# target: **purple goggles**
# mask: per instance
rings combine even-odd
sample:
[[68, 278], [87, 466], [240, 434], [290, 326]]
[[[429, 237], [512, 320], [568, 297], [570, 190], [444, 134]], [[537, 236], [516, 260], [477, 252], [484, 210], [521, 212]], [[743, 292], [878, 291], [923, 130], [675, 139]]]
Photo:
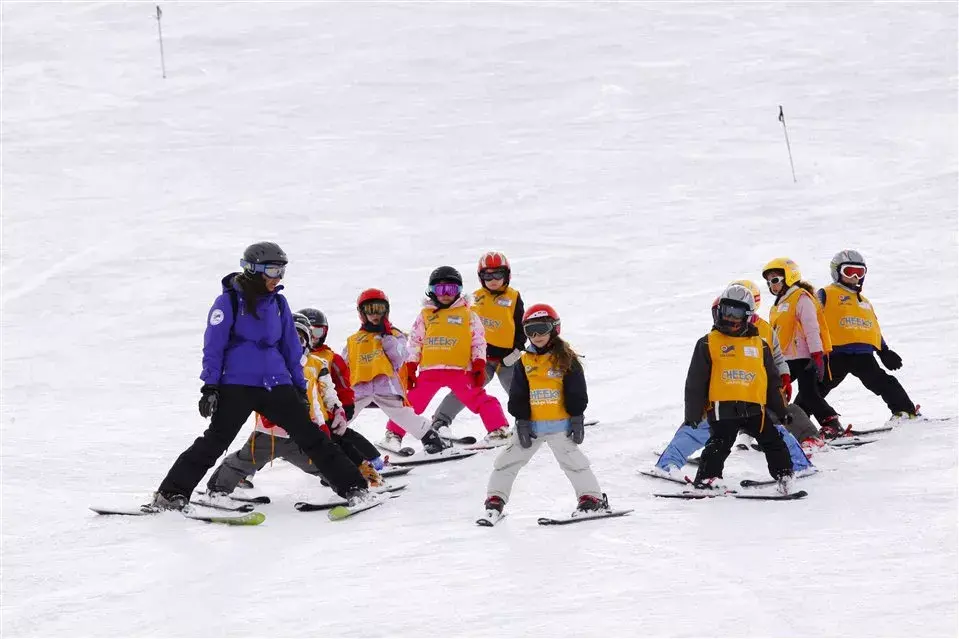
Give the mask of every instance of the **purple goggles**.
[[461, 291], [461, 286], [458, 284], [450, 282], [442, 282], [430, 285], [430, 291], [437, 296], [452, 296], [454, 297], [459, 295]]

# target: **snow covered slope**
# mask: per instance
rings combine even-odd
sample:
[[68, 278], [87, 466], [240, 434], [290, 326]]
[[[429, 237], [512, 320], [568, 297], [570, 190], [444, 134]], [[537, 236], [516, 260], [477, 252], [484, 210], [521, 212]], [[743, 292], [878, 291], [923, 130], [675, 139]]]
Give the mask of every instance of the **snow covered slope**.
[[[957, 14], [955, 4], [346, 4], [168, 4], [163, 17], [168, 78], [161, 80], [153, 3], [5, 5], [2, 9], [2, 632], [4, 636], [747, 635], [956, 635], [957, 603]], [[483, 250], [503, 249], [514, 261], [514, 282], [528, 302], [549, 301], [563, 314], [564, 333], [586, 357], [591, 416], [603, 419], [583, 445], [612, 503], [637, 509], [631, 517], [555, 530], [536, 527], [535, 517], [573, 508], [571, 490], [548, 453], [542, 452], [519, 477], [508, 518], [494, 530], [474, 527], [494, 453], [415, 471], [402, 498], [338, 525], [289, 507], [299, 496], [323, 492], [308, 478], [281, 463], [257, 476], [257, 487], [275, 497], [263, 526], [240, 530], [172, 519], [97, 519], [87, 505], [144, 500], [203, 424], [196, 411], [202, 326], [223, 274], [235, 269], [244, 245], [273, 238], [291, 255], [286, 291], [294, 307], [316, 305], [328, 312], [337, 346], [355, 328], [355, 295], [369, 285], [389, 291], [396, 325], [410, 326], [430, 269], [449, 262], [469, 275]], [[952, 420], [908, 426], [867, 447], [814, 459], [827, 472], [807, 481], [808, 500], [785, 504], [658, 502], [649, 495], [663, 486], [636, 476], [681, 421], [682, 385], [692, 344], [709, 326], [709, 303], [728, 280], [759, 275], [768, 258], [789, 254], [813, 283], [826, 284], [830, 255], [847, 246], [864, 252], [871, 267], [866, 291], [879, 310], [885, 336], [906, 362], [897, 375], [926, 414]], [[830, 397], [848, 422], [876, 426], [887, 417], [884, 405], [851, 380]], [[729, 479], [763, 476], [761, 455], [738, 452], [730, 460]], [[792, 183], [778, 112], [784, 105], [799, 182]], [[382, 434], [383, 419], [369, 412], [358, 423], [369, 437]], [[464, 414], [456, 431], [481, 434], [479, 420]]]

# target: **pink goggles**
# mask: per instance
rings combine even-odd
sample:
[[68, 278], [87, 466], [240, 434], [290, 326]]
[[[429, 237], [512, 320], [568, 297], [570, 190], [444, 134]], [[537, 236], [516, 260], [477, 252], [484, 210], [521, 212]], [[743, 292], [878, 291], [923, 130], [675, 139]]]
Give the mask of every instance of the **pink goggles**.
[[855, 278], [860, 280], [864, 279], [867, 270], [865, 265], [845, 264], [840, 267], [840, 273], [843, 277], [850, 278]]
[[459, 295], [461, 291], [461, 287], [459, 284], [448, 282], [439, 282], [441, 283], [434, 284], [430, 286], [430, 291], [437, 296], [450, 296], [454, 297]]

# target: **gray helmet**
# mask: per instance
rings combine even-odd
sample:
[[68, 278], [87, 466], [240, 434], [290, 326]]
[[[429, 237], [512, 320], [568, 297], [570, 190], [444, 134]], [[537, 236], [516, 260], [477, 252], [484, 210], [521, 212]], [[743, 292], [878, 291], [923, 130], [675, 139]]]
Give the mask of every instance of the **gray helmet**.
[[839, 271], [842, 265], [847, 264], [852, 264], [861, 265], [865, 267], [866, 263], [861, 253], [855, 250], [845, 249], [834, 255], [830, 263], [830, 272], [833, 282], [840, 283], [840, 275]]
[[310, 319], [304, 314], [297, 312], [292, 314], [296, 330], [305, 335], [307, 343], [307, 348], [312, 347], [313, 341]]
[[[747, 331], [756, 308], [754, 294], [743, 285], [733, 284], [727, 287], [720, 296], [712, 310], [714, 327], [722, 333], [735, 336], [744, 335]], [[734, 324], [727, 320], [726, 316], [738, 316], [738, 320]]]
[[286, 254], [277, 243], [264, 241], [256, 243], [249, 246], [244, 250], [242, 261], [253, 265], [260, 264], [280, 264], [284, 265], [288, 264], [288, 259]]

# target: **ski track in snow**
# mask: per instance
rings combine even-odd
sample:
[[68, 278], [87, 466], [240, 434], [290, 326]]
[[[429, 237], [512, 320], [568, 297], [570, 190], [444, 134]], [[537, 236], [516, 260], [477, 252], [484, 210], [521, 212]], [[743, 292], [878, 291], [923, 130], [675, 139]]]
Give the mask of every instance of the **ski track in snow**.
[[[153, 5], [125, 4], [15, 4], [3, 8], [2, 477], [2, 635], [7, 636], [316, 636], [424, 635], [525, 636], [955, 636], [957, 625], [957, 162], [957, 7], [947, 4], [716, 5], [698, 4], [170, 4], [163, 12], [168, 79], [160, 80]], [[196, 415], [203, 323], [224, 274], [236, 269], [241, 248], [258, 239], [276, 239], [291, 256], [286, 292], [295, 308], [312, 305], [327, 311], [336, 348], [355, 327], [355, 295], [369, 285], [389, 291], [396, 326], [411, 325], [430, 269], [455, 264], [473, 286], [475, 258], [490, 248], [507, 252], [526, 304], [547, 300], [562, 313], [564, 333], [585, 356], [592, 418], [584, 447], [612, 504], [637, 510], [629, 517], [557, 528], [537, 527], [536, 518], [573, 508], [573, 492], [549, 453], [542, 450], [517, 479], [508, 518], [491, 530], [475, 526], [495, 450], [411, 472], [403, 496], [344, 523], [292, 510], [293, 502], [330, 493], [282, 461], [257, 475], [256, 487], [274, 498], [258, 528], [212, 526], [171, 516], [126, 519], [93, 516], [87, 505], [141, 503], [204, 424]], [[789, 254], [817, 286], [828, 283], [828, 258], [846, 246], [862, 250], [871, 265], [866, 292], [877, 307], [885, 336], [906, 363], [896, 375], [925, 413], [948, 421], [905, 425], [864, 448], [816, 455], [822, 474], [801, 483], [809, 498], [784, 504], [720, 500], [682, 504], [650, 496], [671, 486], [638, 476], [682, 420], [683, 383], [691, 347], [709, 325], [709, 304], [726, 282], [759, 274], [768, 259]], [[885, 420], [884, 405], [851, 378], [828, 398], [848, 423], [871, 427]], [[763, 455], [750, 451], [730, 456], [727, 480], [765, 477]], [[784, 106], [799, 182], [793, 185], [777, 113]], [[367, 411], [356, 424], [368, 437], [382, 435], [383, 415]], [[457, 434], [483, 435], [478, 419], [465, 413], [456, 423]]]

